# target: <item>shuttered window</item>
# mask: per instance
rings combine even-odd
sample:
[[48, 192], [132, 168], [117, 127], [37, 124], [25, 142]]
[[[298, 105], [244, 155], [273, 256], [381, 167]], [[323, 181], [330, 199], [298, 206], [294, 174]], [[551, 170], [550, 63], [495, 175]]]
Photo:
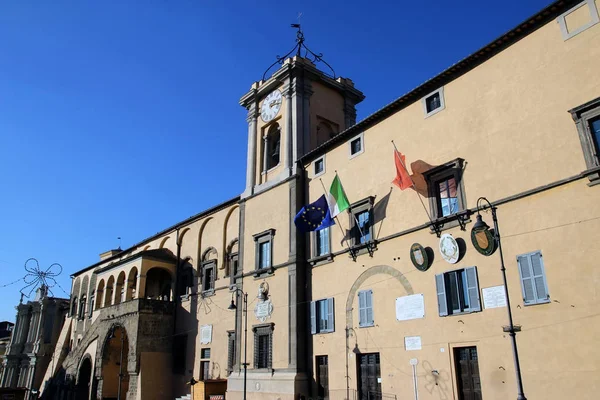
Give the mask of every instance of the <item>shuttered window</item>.
[[334, 299], [331, 298], [311, 302], [310, 306], [311, 328], [311, 334], [335, 332], [334, 319]]
[[228, 374], [229, 374], [233, 372], [233, 368], [235, 364], [235, 331], [229, 331], [227, 332], [228, 336], [228, 353], [227, 370]]
[[261, 325], [253, 326], [254, 336], [254, 368], [257, 369], [272, 368], [273, 342], [273, 334], [274, 324], [265, 324]]
[[470, 267], [464, 269], [456, 270], [436, 275], [435, 280], [439, 315], [443, 316], [481, 311], [477, 271], [476, 267]]
[[365, 327], [374, 326], [373, 309], [373, 291], [369, 289], [358, 292], [359, 312], [359, 327]]
[[550, 302], [550, 298], [547, 285], [542, 255], [540, 251], [530, 253], [517, 256], [517, 258], [519, 269], [524, 305], [530, 305]]

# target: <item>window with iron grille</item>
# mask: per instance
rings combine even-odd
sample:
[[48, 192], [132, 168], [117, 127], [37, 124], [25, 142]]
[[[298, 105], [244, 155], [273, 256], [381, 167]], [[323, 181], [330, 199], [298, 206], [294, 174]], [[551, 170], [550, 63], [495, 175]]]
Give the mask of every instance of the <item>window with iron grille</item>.
[[202, 287], [202, 291], [206, 293], [207, 292], [209, 293], [214, 291], [214, 288], [216, 276], [216, 262], [211, 261], [204, 264], [203, 265]]
[[266, 324], [262, 325], [253, 326], [254, 338], [254, 369], [272, 369], [272, 355], [273, 351], [272, 347], [273, 345], [272, 341], [273, 335], [274, 324]]

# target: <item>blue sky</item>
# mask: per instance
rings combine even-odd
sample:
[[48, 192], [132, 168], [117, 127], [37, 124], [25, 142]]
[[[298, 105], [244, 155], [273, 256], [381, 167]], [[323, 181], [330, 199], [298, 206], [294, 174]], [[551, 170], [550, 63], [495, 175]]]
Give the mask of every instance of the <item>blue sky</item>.
[[[352, 78], [368, 98], [357, 108], [361, 119], [450, 66], [549, 4], [551, 0], [507, 0], [501, 3], [480, 1], [379, 2], [349, 1], [254, 2], [174, 0], [118, 1], [23, 1], [1, 2], [0, 8], [0, 287], [25, 275], [23, 265], [28, 258], [36, 257], [44, 268], [56, 262], [65, 267], [58, 283], [69, 292], [70, 274], [100, 260], [98, 254], [119, 245], [117, 237], [122, 237], [122, 247], [127, 247], [179, 221], [241, 193], [244, 186], [247, 125], [239, 99], [275, 59], [293, 47], [296, 33], [289, 26], [301, 11], [307, 46], [323, 55], [339, 75]], [[22, 282], [0, 289], [0, 320], [14, 320]], [[54, 295], [67, 296], [57, 286]]]

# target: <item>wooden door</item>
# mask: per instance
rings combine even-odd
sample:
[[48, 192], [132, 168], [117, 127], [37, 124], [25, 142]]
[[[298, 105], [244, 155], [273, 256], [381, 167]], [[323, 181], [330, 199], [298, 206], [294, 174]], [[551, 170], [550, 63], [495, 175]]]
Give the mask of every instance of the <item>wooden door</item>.
[[357, 358], [358, 368], [358, 400], [376, 400], [381, 399], [381, 384], [380, 379], [381, 375], [380, 368], [380, 357], [379, 353], [372, 353], [368, 354], [359, 354]]
[[328, 375], [328, 356], [316, 356], [317, 380], [317, 394], [319, 400], [329, 400]]
[[478, 366], [478, 359], [477, 350], [475, 346], [471, 347], [454, 348], [454, 352], [458, 392], [459, 400], [482, 400], [482, 396], [479, 371]]

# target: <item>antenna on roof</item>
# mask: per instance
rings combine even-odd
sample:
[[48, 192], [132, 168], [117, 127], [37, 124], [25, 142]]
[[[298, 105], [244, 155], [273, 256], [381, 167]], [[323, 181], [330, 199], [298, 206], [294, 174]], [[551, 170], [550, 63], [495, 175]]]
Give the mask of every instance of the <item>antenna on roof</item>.
[[117, 238], [119, 241], [119, 243], [118, 250], [121, 250], [121, 237], [117, 237]]

